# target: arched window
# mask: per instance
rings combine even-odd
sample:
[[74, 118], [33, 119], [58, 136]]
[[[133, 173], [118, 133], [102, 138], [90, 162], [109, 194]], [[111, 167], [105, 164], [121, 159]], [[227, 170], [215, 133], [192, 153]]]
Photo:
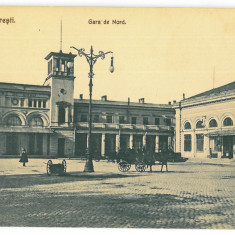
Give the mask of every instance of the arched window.
[[32, 126], [43, 126], [43, 119], [42, 121], [41, 117], [37, 116], [38, 117], [33, 117], [30, 121], [29, 125]]
[[223, 126], [233, 126], [233, 122], [231, 118], [227, 117], [228, 118], [225, 118], [223, 122]]
[[184, 126], [184, 129], [191, 129], [191, 124], [188, 122], [186, 122]]
[[217, 127], [218, 125], [216, 120], [215, 119], [211, 119], [209, 123], [209, 127]]
[[21, 126], [22, 124], [21, 120], [18, 116], [14, 115], [10, 115], [7, 119], [7, 125], [12, 126]]
[[196, 129], [204, 128], [205, 127], [203, 123], [204, 122], [200, 120], [200, 122], [199, 120], [196, 124]]

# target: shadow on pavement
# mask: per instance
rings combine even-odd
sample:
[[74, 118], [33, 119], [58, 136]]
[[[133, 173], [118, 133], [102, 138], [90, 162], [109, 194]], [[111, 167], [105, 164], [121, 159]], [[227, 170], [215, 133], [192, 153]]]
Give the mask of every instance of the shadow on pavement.
[[110, 173], [100, 174], [92, 173], [74, 172], [74, 173], [61, 176], [54, 174], [50, 176], [47, 176], [47, 174], [40, 174], [34, 175], [36, 174], [18, 175], [8, 175], [0, 176], [0, 188], [19, 188], [31, 186], [36, 185], [44, 185], [69, 182], [78, 181], [84, 181], [89, 180], [87, 181], [95, 180], [93, 181], [99, 180], [103, 180], [115, 178], [119, 178], [136, 177], [140, 175], [130, 175], [118, 174]]

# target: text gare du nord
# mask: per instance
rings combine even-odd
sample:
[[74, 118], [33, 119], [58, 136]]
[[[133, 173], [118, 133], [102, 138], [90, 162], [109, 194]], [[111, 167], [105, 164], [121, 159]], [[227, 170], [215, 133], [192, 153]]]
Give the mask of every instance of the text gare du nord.
[[89, 24], [115, 24], [119, 25], [120, 24], [124, 24], [122, 25], [126, 24], [126, 21], [124, 20], [102, 20], [104, 21], [100, 20], [96, 20], [90, 19], [88, 21]]

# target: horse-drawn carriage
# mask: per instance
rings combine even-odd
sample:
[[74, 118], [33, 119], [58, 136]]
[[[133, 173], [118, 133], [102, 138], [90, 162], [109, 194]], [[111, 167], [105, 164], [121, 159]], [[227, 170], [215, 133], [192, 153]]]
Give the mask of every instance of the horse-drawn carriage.
[[143, 172], [147, 169], [146, 168], [150, 167], [150, 171], [152, 171], [152, 166], [155, 165], [161, 165], [161, 172], [162, 170], [164, 165], [166, 166], [166, 170], [168, 170], [167, 167], [167, 162], [183, 162], [187, 160], [187, 158], [182, 158], [180, 153], [176, 153], [170, 150], [160, 151], [162, 152], [157, 153], [149, 152], [144, 150], [136, 149], [138, 150], [133, 149], [129, 149], [125, 151], [121, 150], [116, 155], [116, 160], [118, 164], [118, 169], [123, 172], [129, 171], [131, 167], [131, 165], [135, 165], [135, 170], [139, 172]]

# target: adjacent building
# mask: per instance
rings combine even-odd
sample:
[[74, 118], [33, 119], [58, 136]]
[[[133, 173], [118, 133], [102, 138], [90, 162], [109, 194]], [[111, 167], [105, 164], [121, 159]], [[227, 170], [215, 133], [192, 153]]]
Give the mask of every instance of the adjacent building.
[[235, 154], [235, 128], [234, 124], [235, 120], [235, 81], [226, 85], [210, 90], [180, 101], [175, 107], [176, 109], [176, 151], [181, 152], [184, 157], [200, 157], [207, 158], [205, 157], [222, 158], [233, 158]]
[[[52, 156], [60, 156], [75, 157], [84, 156], [87, 148], [88, 120], [88, 110], [89, 102], [80, 95], [80, 99], [74, 99], [74, 60], [76, 54], [59, 52], [51, 52], [45, 58], [48, 63], [48, 74], [43, 86], [23, 84], [4, 83], [0, 83], [0, 156], [14, 156], [19, 154], [22, 147], [26, 148], [29, 155], [43, 157]], [[103, 156], [122, 149], [133, 148], [146, 148], [148, 151], [157, 152], [166, 147], [174, 147], [175, 143], [174, 139], [175, 123], [175, 110], [171, 104], [147, 104], [143, 98], [136, 102], [131, 102], [129, 98], [126, 102], [112, 101], [108, 100], [107, 96], [103, 96], [100, 100], [93, 100], [92, 113], [92, 151]]]

